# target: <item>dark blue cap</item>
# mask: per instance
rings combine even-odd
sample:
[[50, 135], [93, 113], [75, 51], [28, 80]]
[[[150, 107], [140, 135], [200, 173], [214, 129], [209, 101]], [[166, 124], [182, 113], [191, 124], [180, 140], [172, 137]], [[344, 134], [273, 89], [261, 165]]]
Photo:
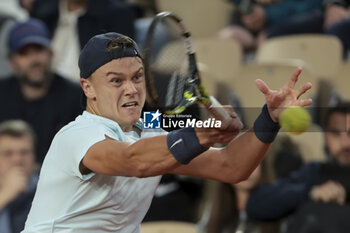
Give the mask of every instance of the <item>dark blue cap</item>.
[[100, 67], [109, 62], [115, 59], [126, 57], [134, 57], [136, 56], [141, 57], [141, 54], [136, 42], [131, 39], [129, 40], [133, 43], [132, 47], [128, 47], [120, 48], [109, 51], [108, 52], [107, 48], [112, 39], [120, 37], [125, 37], [124, 35], [113, 32], [97, 35], [91, 38], [87, 43], [82, 50], [80, 54], [79, 61], [80, 74], [81, 78], [88, 78], [95, 71]]
[[44, 23], [39, 20], [35, 19], [30, 19], [24, 22], [19, 22], [14, 25], [10, 30], [8, 39], [9, 51], [10, 53], [14, 53], [25, 46], [31, 44], [36, 44], [41, 45], [48, 48], [50, 47], [50, 41], [49, 34], [48, 30], [44, 24]]

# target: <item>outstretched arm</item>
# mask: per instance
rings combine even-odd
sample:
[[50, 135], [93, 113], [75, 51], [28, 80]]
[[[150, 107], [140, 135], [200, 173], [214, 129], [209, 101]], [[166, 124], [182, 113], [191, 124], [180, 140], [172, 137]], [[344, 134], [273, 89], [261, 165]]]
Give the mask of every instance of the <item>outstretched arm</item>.
[[261, 135], [256, 129], [263, 130], [265, 125], [277, 123], [283, 108], [290, 106], [307, 106], [312, 103], [312, 99], [301, 100], [300, 98], [305, 92], [311, 88], [311, 83], [304, 84], [299, 90], [294, 90], [295, 85], [301, 72], [301, 68], [297, 68], [292, 75], [288, 83], [279, 90], [272, 90], [261, 80], [256, 80], [256, 84], [259, 90], [265, 95], [269, 119], [270, 122], [262, 122], [257, 120], [253, 129], [246, 132], [239, 137], [230, 142], [227, 146], [222, 149], [211, 149], [205, 152], [200, 156], [195, 159], [189, 164], [185, 166], [180, 166], [173, 169], [172, 173], [178, 174], [195, 176], [213, 179], [225, 182], [235, 183], [247, 179], [251, 173], [262, 160], [271, 142], [270, 138], [266, 138], [266, 134], [269, 137], [275, 134], [263, 131]]
[[[160, 175], [167, 173], [172, 169], [182, 164], [186, 164], [192, 159], [206, 150], [215, 143], [225, 143], [237, 135], [237, 129], [232, 132], [218, 131], [213, 131], [208, 133], [201, 130], [190, 128], [185, 128], [180, 130], [174, 131], [167, 135], [145, 138], [133, 143], [122, 142], [106, 137], [106, 139], [95, 144], [88, 150], [81, 162], [79, 167], [82, 174], [87, 174], [92, 172], [115, 176], [125, 176], [146, 177]], [[235, 122], [239, 121], [236, 117]]]
[[[203, 177], [230, 182], [237, 182], [248, 177], [249, 175], [261, 161], [269, 145], [255, 132], [251, 130], [232, 141], [238, 131], [231, 132], [220, 130], [212, 130], [209, 132], [201, 131], [195, 128], [195, 137], [192, 133], [184, 132], [183, 137], [179, 137], [181, 143], [178, 144], [176, 139], [169, 146], [169, 136], [160, 136], [143, 139], [131, 144], [114, 140], [108, 138], [105, 140], [97, 143], [90, 148], [84, 157], [81, 164], [80, 170], [83, 174], [92, 171], [104, 174], [118, 176], [129, 176], [144, 177], [160, 175], [167, 173], [173, 173]], [[266, 102], [268, 107], [265, 111], [265, 116], [271, 116], [268, 123], [277, 122], [282, 107], [293, 105], [305, 106], [311, 104], [311, 100], [298, 100], [301, 95], [311, 88], [311, 84], [306, 84], [299, 90], [293, 89], [300, 73], [302, 69], [297, 69], [293, 74], [291, 79], [284, 87], [277, 91], [270, 90], [266, 84], [260, 80], [256, 82], [258, 87], [266, 97]], [[225, 148], [219, 150], [211, 149], [203, 153], [186, 166], [180, 163], [178, 151], [182, 152], [187, 153], [187, 147], [180, 147], [179, 151], [171, 148], [177, 146], [183, 142], [189, 146], [198, 145], [208, 147], [218, 142], [230, 142]], [[233, 117], [232, 124], [239, 126], [237, 118]], [[260, 125], [267, 123], [260, 121]], [[193, 135], [189, 138], [188, 139], [188, 135]]]

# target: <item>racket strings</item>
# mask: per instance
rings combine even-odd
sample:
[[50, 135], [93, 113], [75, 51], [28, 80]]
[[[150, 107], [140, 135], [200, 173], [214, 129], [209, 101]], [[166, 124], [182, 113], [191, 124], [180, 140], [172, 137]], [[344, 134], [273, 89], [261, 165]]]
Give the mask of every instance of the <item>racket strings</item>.
[[[199, 91], [196, 90], [199, 80], [198, 81], [192, 79], [198, 78], [190, 68], [196, 67], [189, 64], [195, 62], [195, 59], [190, 60], [190, 55], [193, 51], [189, 33], [187, 33], [189, 37], [184, 37], [185, 30], [184, 25], [180, 24], [169, 18], [163, 18], [157, 21], [156, 28], [166, 28], [171, 34], [171, 39], [164, 43], [159, 51], [155, 51], [156, 47], [152, 45], [148, 54], [153, 57], [148, 57], [149, 65], [154, 83], [153, 87], [157, 93], [159, 107], [165, 110], [172, 110], [177, 107], [181, 109], [195, 103], [200, 97], [198, 95]], [[151, 35], [155, 41], [156, 39], [156, 35]]]
[[188, 79], [189, 75], [189, 64], [188, 57], [185, 46], [182, 40], [172, 40], [167, 43], [161, 50], [153, 60], [155, 62], [150, 66], [156, 81], [156, 90], [160, 99], [160, 103], [162, 104], [165, 109], [173, 108], [179, 105], [184, 97], [184, 92], [187, 86], [186, 83]]

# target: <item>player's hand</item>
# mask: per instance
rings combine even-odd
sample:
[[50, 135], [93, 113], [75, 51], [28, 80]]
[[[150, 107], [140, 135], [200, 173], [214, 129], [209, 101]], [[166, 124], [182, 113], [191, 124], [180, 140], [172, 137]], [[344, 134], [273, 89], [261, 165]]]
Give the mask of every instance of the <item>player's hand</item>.
[[[224, 105], [226, 106], [222, 106], [219, 108], [224, 108], [223, 110], [228, 113], [227, 118], [221, 120], [222, 124], [220, 128], [220, 131], [236, 132], [238, 134], [243, 128], [243, 124], [238, 116], [234, 111], [232, 106], [228, 105]], [[218, 115], [218, 112], [216, 108], [209, 108], [210, 116], [216, 119], [221, 119], [222, 117], [222, 115]]]
[[8, 200], [6, 201], [10, 202], [16, 198], [23, 192], [27, 189], [28, 183], [28, 177], [23, 168], [19, 167], [13, 167], [8, 173], [4, 174], [1, 178], [1, 192], [2, 198]]
[[208, 147], [212, 146], [217, 143], [226, 144], [228, 143], [236, 137], [238, 133], [234, 131], [226, 131], [218, 129], [210, 128], [212, 129], [196, 128], [195, 131], [200, 144], [203, 146]]
[[327, 181], [326, 183], [316, 186], [312, 189], [310, 195], [313, 201], [321, 201], [326, 203], [333, 202], [337, 203], [341, 205], [345, 203], [346, 197], [346, 191], [344, 187], [339, 183], [334, 181]]
[[308, 106], [312, 104], [312, 99], [300, 99], [300, 97], [312, 87], [312, 84], [309, 82], [300, 87], [298, 90], [295, 90], [295, 85], [302, 70], [299, 66], [293, 73], [288, 83], [278, 90], [272, 90], [268, 87], [266, 83], [259, 79], [256, 80], [256, 84], [258, 88], [265, 96], [267, 106], [271, 117], [274, 122], [278, 122], [280, 115], [284, 108], [291, 106], [302, 106], [300, 107]]
[[226, 106], [223, 106], [227, 112], [228, 112], [231, 117], [230, 119], [226, 121], [224, 125], [219, 129], [225, 131], [226, 131], [238, 134], [243, 128], [243, 124], [242, 122], [238, 116], [234, 111], [232, 106], [228, 105], [224, 105]]
[[233, 109], [232, 106], [226, 105], [228, 106], [224, 106], [225, 110], [228, 112], [231, 117], [231, 118], [222, 123], [220, 128], [197, 128], [196, 130], [197, 136], [199, 139], [200, 143], [204, 146], [211, 146], [216, 143], [218, 143], [227, 144], [237, 136], [243, 128], [243, 125], [240, 119]]

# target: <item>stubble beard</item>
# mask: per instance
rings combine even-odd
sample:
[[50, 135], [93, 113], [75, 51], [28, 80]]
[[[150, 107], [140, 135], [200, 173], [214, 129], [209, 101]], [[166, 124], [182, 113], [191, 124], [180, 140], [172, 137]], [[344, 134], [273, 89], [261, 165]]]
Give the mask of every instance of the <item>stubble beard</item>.
[[45, 70], [42, 74], [35, 77], [29, 77], [26, 73], [22, 72], [23, 73], [17, 73], [17, 76], [21, 84], [32, 88], [39, 89], [45, 86], [47, 83], [51, 81], [52, 77], [52, 73], [47, 69], [45, 69]]

